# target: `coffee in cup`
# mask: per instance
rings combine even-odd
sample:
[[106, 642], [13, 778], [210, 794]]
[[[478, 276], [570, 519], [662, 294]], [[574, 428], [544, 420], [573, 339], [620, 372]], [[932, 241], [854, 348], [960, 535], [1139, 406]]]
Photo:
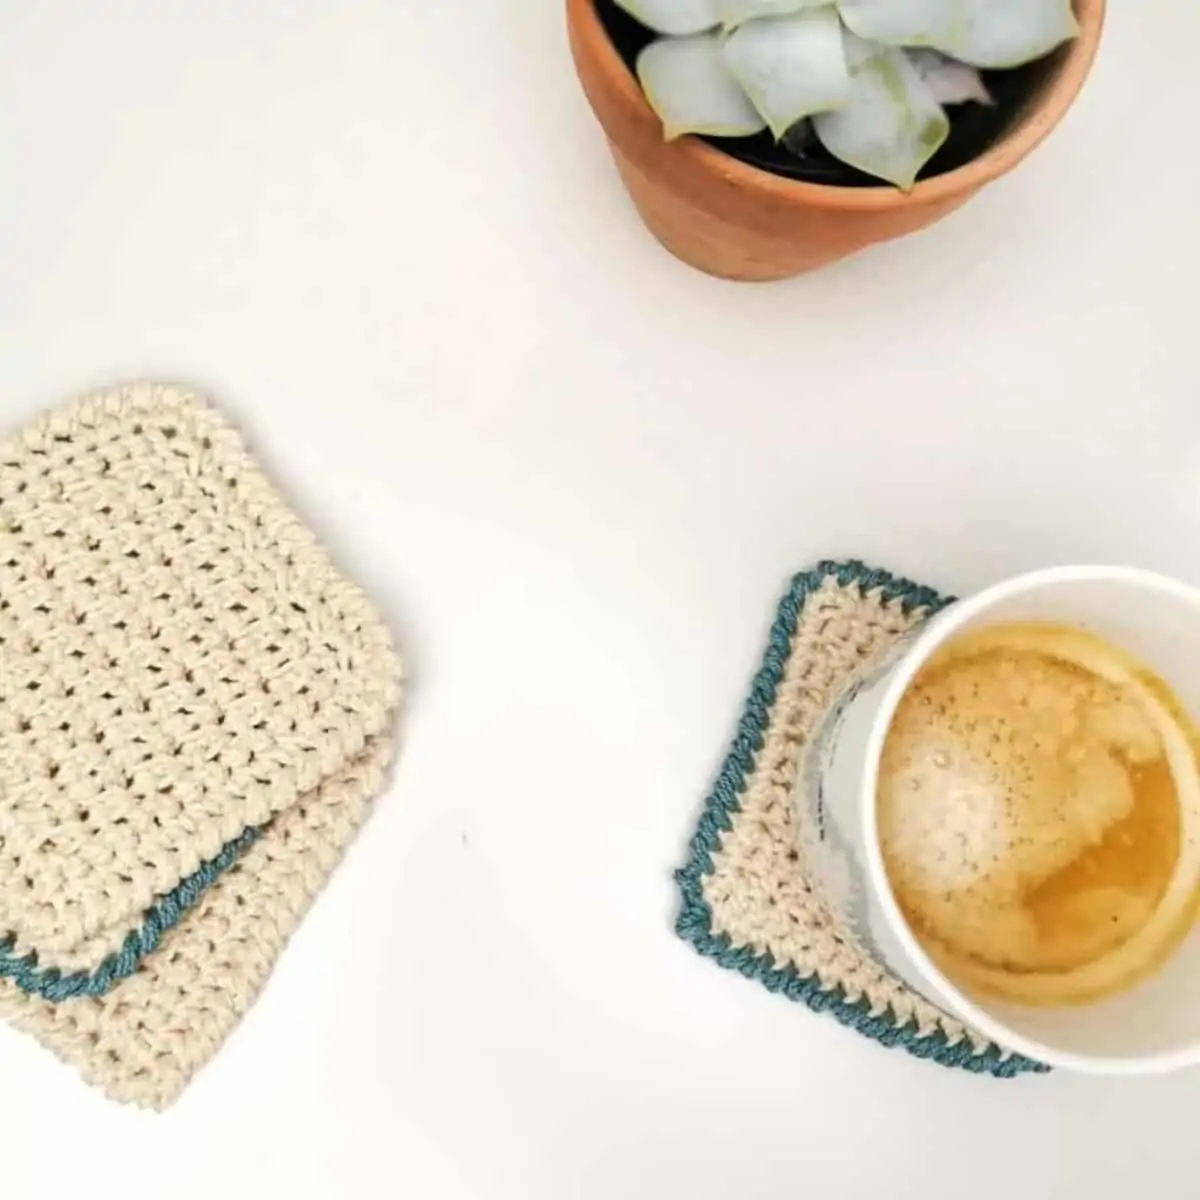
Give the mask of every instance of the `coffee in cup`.
[[1171, 955], [1194, 922], [1200, 891], [1200, 841], [1183, 834], [1200, 824], [1198, 732], [1164, 680], [1121, 648], [1081, 628], [1059, 623], [1012, 621], [973, 628], [947, 641], [921, 665], [897, 704], [880, 757], [876, 786], [879, 842], [892, 892], [917, 940], [949, 980], [967, 992], [1027, 1005], [1051, 1006], [1096, 1001], [1123, 991], [1155, 971]]

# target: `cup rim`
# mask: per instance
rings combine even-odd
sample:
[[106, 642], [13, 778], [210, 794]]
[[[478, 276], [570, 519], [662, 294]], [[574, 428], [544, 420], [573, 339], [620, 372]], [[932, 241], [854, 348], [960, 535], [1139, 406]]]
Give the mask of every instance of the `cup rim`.
[[939, 969], [912, 932], [892, 891], [879, 842], [876, 797], [879, 763], [896, 708], [912, 680], [933, 652], [982, 612], [1011, 597], [1048, 585], [1066, 582], [1117, 582], [1182, 600], [1200, 610], [1200, 588], [1162, 574], [1135, 567], [1096, 565], [1070, 565], [1037, 569], [1008, 578], [957, 601], [936, 615], [904, 652], [884, 690], [869, 733], [859, 799], [869, 882], [881, 905], [889, 929], [934, 995], [954, 1015], [1000, 1046], [1047, 1065], [1085, 1074], [1118, 1076], [1160, 1074], [1200, 1063], [1200, 1038], [1171, 1050], [1136, 1056], [1086, 1055], [1060, 1049], [1019, 1033], [987, 1013]]

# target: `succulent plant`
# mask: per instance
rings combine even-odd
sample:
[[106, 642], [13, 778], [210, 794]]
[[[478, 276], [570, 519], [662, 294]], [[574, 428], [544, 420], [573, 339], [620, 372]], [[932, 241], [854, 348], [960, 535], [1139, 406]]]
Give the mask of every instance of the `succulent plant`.
[[792, 152], [803, 155], [814, 137], [840, 161], [907, 191], [950, 133], [946, 105], [992, 102], [981, 71], [1013, 68], [1041, 58], [1078, 33], [1070, 0], [615, 0], [624, 9], [659, 36], [638, 56], [637, 73], [647, 100], [660, 117], [667, 140], [691, 133], [728, 137], [756, 135], [766, 129]]

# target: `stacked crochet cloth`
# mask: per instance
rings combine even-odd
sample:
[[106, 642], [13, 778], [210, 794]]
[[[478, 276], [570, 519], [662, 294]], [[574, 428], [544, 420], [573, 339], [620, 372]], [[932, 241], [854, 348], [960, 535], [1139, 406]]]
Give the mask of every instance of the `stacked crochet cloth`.
[[169, 386], [137, 385], [89, 395], [0, 444], [0, 1013], [35, 1036], [112, 1097], [153, 1107], [168, 1105], [217, 1049], [255, 997], [286, 940], [381, 790], [391, 751], [389, 732], [400, 699], [399, 664], [388, 631], [367, 596], [346, 580], [250, 459], [240, 438], [199, 396]]

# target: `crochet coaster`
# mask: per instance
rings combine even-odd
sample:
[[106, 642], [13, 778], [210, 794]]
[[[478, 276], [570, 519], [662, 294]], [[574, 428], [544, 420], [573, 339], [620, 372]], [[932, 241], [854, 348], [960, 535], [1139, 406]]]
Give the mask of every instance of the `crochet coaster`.
[[347, 581], [250, 459], [237, 433], [195, 393], [166, 385], [140, 384], [91, 394], [0, 444], [0, 1014], [30, 1032], [113, 1098], [161, 1109], [216, 1051], [257, 994], [284, 943], [381, 790], [392, 747], [387, 735], [400, 699], [399, 664], [387, 629], [364, 593]]
[[693, 836], [687, 864], [676, 874], [683, 898], [676, 932], [706, 956], [883, 1043], [948, 1066], [1004, 1077], [1048, 1068], [1002, 1049], [922, 998], [872, 957], [837, 904], [828, 863], [821, 861], [821, 833], [807, 803], [797, 803], [797, 779], [803, 779], [812, 740], [831, 705], [895, 643], [950, 600], [931, 589], [851, 561], [827, 562], [796, 576], [780, 604], [760, 670], [754, 678], [735, 737]]

